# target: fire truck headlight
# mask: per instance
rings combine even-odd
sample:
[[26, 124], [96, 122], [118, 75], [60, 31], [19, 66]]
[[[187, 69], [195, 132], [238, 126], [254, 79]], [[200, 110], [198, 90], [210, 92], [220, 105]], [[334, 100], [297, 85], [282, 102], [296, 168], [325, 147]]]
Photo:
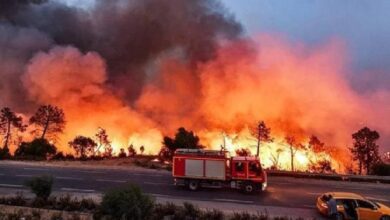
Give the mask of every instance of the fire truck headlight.
[[265, 183], [262, 183], [262, 191], [265, 191], [267, 187], [267, 182], [263, 182]]

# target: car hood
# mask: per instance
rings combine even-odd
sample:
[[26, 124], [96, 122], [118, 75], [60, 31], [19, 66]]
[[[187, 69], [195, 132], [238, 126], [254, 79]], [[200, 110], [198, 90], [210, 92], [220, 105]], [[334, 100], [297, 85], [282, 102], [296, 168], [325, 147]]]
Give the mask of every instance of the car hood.
[[390, 207], [387, 206], [381, 203], [378, 203], [380, 207], [379, 208], [378, 210], [384, 214], [390, 215]]

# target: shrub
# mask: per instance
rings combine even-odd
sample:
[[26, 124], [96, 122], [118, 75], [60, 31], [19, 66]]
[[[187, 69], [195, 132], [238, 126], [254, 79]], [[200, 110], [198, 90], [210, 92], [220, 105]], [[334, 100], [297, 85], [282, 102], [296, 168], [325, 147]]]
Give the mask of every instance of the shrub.
[[380, 163], [373, 165], [371, 173], [372, 175], [385, 176], [390, 176], [390, 164]]
[[39, 177], [35, 177], [27, 181], [26, 181], [25, 185], [30, 188], [31, 191], [35, 194], [38, 199], [42, 199], [46, 201], [49, 197], [52, 191], [53, 179], [51, 176], [41, 176]]
[[10, 152], [8, 146], [4, 146], [3, 148], [0, 148], [0, 160], [3, 159], [10, 159], [11, 157]]
[[151, 214], [154, 205], [154, 201], [147, 195], [143, 194], [140, 188], [136, 186], [131, 184], [117, 189], [113, 189], [105, 193], [101, 205], [101, 210], [100, 210], [103, 215], [107, 215], [115, 219], [124, 219], [128, 220], [133, 219], [147, 219]]
[[202, 220], [224, 220], [225, 218], [225, 217], [222, 211], [220, 211], [215, 209], [213, 210], [207, 210], [202, 213], [199, 219]]
[[26, 199], [23, 194], [24, 193], [19, 192], [13, 197], [1, 197], [0, 200], [0, 204], [16, 206], [25, 206], [27, 202], [26, 203]]
[[49, 143], [46, 139], [42, 139], [38, 138], [40, 139], [35, 139], [31, 142], [24, 142], [16, 149], [15, 153], [15, 157], [23, 159], [44, 160], [56, 154], [57, 148], [53, 145]]

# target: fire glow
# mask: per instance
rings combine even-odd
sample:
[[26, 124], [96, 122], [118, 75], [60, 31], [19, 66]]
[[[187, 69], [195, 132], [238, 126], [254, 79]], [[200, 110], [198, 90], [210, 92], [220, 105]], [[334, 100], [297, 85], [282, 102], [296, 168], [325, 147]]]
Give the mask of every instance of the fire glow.
[[[349, 56], [343, 40], [335, 39], [314, 47], [288, 41], [276, 34], [262, 34], [258, 36], [244, 36], [241, 27], [220, 4], [213, 0], [191, 1], [172, 0], [130, 1], [96, 1], [96, 5], [88, 11], [77, 8], [72, 8], [55, 1], [29, 4], [11, 0], [0, 9], [0, 19], [7, 20], [6, 24], [0, 23], [0, 45], [2, 58], [0, 73], [2, 80], [0, 86], [0, 105], [10, 107], [28, 119], [39, 105], [51, 104], [63, 109], [66, 116], [66, 128], [56, 144], [60, 151], [72, 152], [67, 143], [78, 135], [94, 137], [99, 127], [104, 128], [107, 132], [115, 154], [131, 145], [137, 148], [144, 145], [146, 155], [159, 153], [164, 136], [172, 136], [180, 126], [193, 131], [200, 137], [202, 145], [218, 150], [223, 144], [232, 152], [239, 148], [248, 148], [255, 153], [254, 142], [247, 128], [261, 120], [271, 128], [272, 143], [263, 143], [260, 149], [262, 162], [267, 167], [274, 165], [274, 156], [279, 155], [279, 168], [290, 169], [290, 158], [284, 137], [293, 136], [302, 145], [307, 146], [309, 137], [314, 134], [330, 149], [330, 153], [317, 154], [308, 150], [298, 150], [296, 154], [296, 169], [307, 170], [311, 162], [322, 159], [330, 161], [334, 168], [342, 170], [351, 163], [348, 148], [352, 144], [351, 134], [364, 126], [372, 127], [386, 137], [390, 137], [390, 125], [386, 119], [390, 110], [390, 92], [386, 90], [376, 90], [360, 93], [351, 88], [348, 68]], [[59, 34], [57, 27], [66, 27]], [[64, 12], [61, 17], [56, 16], [60, 10]], [[26, 142], [33, 137], [25, 137]]]
[[[173, 134], [178, 127], [182, 126], [194, 130], [200, 137], [204, 145], [217, 150], [225, 141], [227, 149], [233, 152], [239, 148], [249, 148], [253, 151], [255, 142], [251, 141], [247, 127], [260, 119], [265, 120], [271, 128], [275, 142], [261, 145], [261, 159], [266, 167], [273, 166], [271, 159], [279, 148], [280, 169], [289, 169], [290, 160], [288, 149], [283, 139], [286, 135], [293, 135], [305, 143], [310, 135], [314, 134], [327, 144], [346, 150], [346, 146], [351, 143], [350, 133], [360, 125], [361, 116], [372, 110], [360, 107], [369, 105], [370, 101], [380, 101], [377, 93], [364, 100], [353, 92], [349, 87], [342, 72], [343, 48], [339, 42], [333, 42], [316, 51], [312, 51], [305, 48], [296, 48], [279, 39], [269, 36], [261, 36], [258, 41], [266, 46], [249, 49], [247, 44], [239, 42], [222, 45], [215, 60], [210, 61], [199, 68], [199, 77], [193, 74], [186, 64], [177, 59], [170, 57], [160, 62], [157, 73], [152, 77], [133, 107], [128, 106], [104, 84], [106, 80], [106, 72], [104, 60], [96, 53], [83, 54], [73, 47], [57, 47], [46, 53], [39, 53], [31, 61], [23, 78], [23, 82], [29, 89], [30, 98], [42, 103], [50, 103], [63, 108], [66, 114], [67, 124], [66, 130], [60, 142], [61, 150], [70, 151], [66, 143], [77, 135], [93, 136], [98, 126], [106, 129], [113, 143], [114, 153], [118, 153], [120, 148], [126, 149], [130, 144], [146, 147], [145, 153], [156, 154], [160, 148], [163, 136]], [[311, 160], [315, 157], [311, 151], [297, 151], [296, 158], [297, 169], [306, 170]], [[320, 157], [330, 160], [339, 166], [350, 158], [346, 156], [332, 157], [326, 154]], [[384, 129], [389, 129], [380, 120], [381, 113], [378, 109], [377, 117], [365, 119], [376, 123]]]

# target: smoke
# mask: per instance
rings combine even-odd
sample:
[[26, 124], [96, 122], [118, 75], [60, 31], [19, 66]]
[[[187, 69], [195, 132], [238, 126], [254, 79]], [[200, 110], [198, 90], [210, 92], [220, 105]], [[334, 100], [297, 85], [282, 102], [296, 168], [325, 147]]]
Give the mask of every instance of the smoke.
[[103, 59], [96, 52], [90, 52], [86, 54], [82, 54], [79, 50], [73, 47], [55, 47], [46, 53], [42, 52], [38, 53], [31, 59], [26, 71], [22, 78], [23, 85], [28, 91], [28, 97], [37, 104], [45, 104], [49, 103], [61, 107], [66, 113], [67, 128], [64, 132], [65, 136], [61, 138], [60, 144], [65, 147], [67, 142], [77, 135], [93, 136], [99, 127], [108, 128], [108, 133], [116, 147], [127, 147], [128, 140], [137, 132], [149, 133], [152, 140], [147, 141], [150, 146], [149, 151], [155, 152], [161, 145], [155, 141], [161, 139], [161, 134], [154, 129], [153, 122], [144, 117], [127, 106], [107, 88], [105, 84], [107, 80], [106, 65]]
[[51, 40], [44, 34], [32, 28], [23, 28], [17, 27], [7, 24], [0, 23], [0, 75], [1, 79], [0, 84], [0, 95], [1, 93], [0, 105], [3, 106], [7, 105], [12, 108], [16, 108], [17, 111], [28, 111], [29, 102], [27, 101], [26, 92], [21, 84], [20, 79], [21, 74], [24, 72], [25, 65], [34, 53], [39, 50], [43, 50], [49, 48], [51, 44]]
[[[25, 7], [23, 11], [14, 16], [9, 20], [16, 25], [33, 27], [47, 34], [59, 45], [72, 45], [84, 52], [96, 51], [106, 60], [109, 74], [108, 79], [111, 86], [116, 88], [115, 92], [119, 94], [130, 103], [138, 96], [146, 77], [146, 64], [164, 52], [174, 49], [179, 48], [183, 51], [184, 59], [193, 64], [206, 61], [213, 58], [219, 40], [237, 38], [241, 32], [241, 28], [231, 15], [227, 15], [224, 8], [217, 1], [209, 0], [183, 1], [179, 0], [148, 0], [144, 1], [134, 0], [115, 0], [111, 1], [97, 0], [94, 8], [89, 11], [67, 6], [57, 2], [53, 2]], [[128, 86], [123, 86], [125, 81]]]
[[1, 106], [9, 106], [29, 117], [40, 104], [52, 104], [63, 108], [66, 114], [67, 127], [59, 143], [61, 150], [70, 151], [66, 144], [76, 135], [93, 136], [99, 126], [107, 129], [116, 151], [131, 144], [146, 146], [146, 152], [156, 153], [160, 147], [163, 135], [172, 135], [178, 127], [183, 126], [198, 133], [205, 144], [215, 148], [222, 142], [222, 132], [233, 138], [235, 147], [252, 144], [247, 140], [248, 127], [263, 119], [272, 129], [272, 133], [279, 141], [286, 135], [293, 135], [304, 143], [311, 134], [318, 135], [326, 144], [337, 147], [344, 152], [351, 143], [351, 133], [364, 126], [368, 126], [379, 131], [384, 139], [390, 137], [390, 128], [385, 119], [390, 111], [389, 101], [390, 93], [386, 89], [360, 94], [349, 85], [347, 64], [348, 58], [342, 40], [333, 40], [321, 46], [308, 48], [303, 45], [291, 44], [276, 35], [246, 37], [241, 35], [242, 28], [218, 1], [210, 0], [183, 1], [179, 0], [97, 0], [93, 8], [87, 9], [74, 8], [58, 2], [32, 1], [15, 1], [5, 9], [0, 10], [0, 78]]

